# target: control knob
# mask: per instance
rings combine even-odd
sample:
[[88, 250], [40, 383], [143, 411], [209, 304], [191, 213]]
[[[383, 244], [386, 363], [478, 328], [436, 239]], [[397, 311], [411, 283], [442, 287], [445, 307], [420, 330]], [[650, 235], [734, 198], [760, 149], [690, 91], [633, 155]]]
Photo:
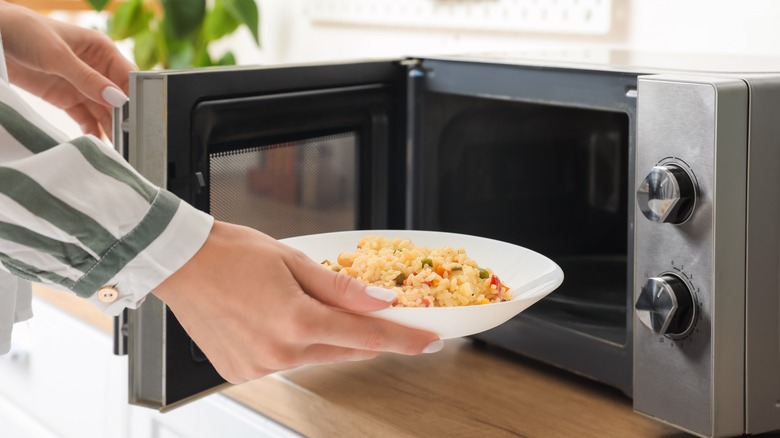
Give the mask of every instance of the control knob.
[[637, 201], [642, 212], [649, 220], [656, 222], [678, 224], [685, 222], [692, 214], [696, 201], [696, 194], [697, 190], [692, 176], [680, 167], [673, 164], [655, 165], [637, 189]]
[[696, 309], [690, 289], [679, 277], [671, 274], [666, 274], [659, 277], [650, 277], [639, 293], [635, 306], [638, 319], [655, 333], [673, 339], [681, 338], [689, 334], [694, 325], [696, 314]]

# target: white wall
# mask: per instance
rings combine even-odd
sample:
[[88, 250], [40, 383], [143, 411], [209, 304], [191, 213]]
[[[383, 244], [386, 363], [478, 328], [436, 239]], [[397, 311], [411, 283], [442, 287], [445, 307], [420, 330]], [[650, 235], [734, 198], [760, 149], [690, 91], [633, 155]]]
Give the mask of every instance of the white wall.
[[[607, 33], [588, 35], [562, 32], [554, 32], [426, 29], [413, 26], [326, 23], [312, 20], [312, 9], [320, 2], [350, 3], [350, 0], [258, 0], [262, 16], [261, 28], [263, 43], [262, 49], [254, 48], [246, 34], [241, 34], [230, 42], [242, 64], [280, 63], [367, 57], [379, 57], [459, 52], [510, 51], [555, 47], [575, 47], [584, 45], [662, 51], [722, 53], [780, 56], [780, 2], [773, 0], [748, 0], [740, 2], [725, 0], [611, 0], [611, 27]], [[417, 2], [423, 6], [470, 8], [475, 15], [491, 4], [499, 3], [526, 7], [581, 8], [584, 2], [609, 4], [609, 0], [383, 0], [389, 3], [400, 1], [410, 4]]]
[[772, 0], [755, 0], [739, 1], [717, 0], [643, 0], [631, 2], [632, 9], [628, 37], [626, 43], [631, 46], [655, 48], [667, 48], [679, 51], [693, 51], [735, 53], [754, 55], [780, 56], [780, 27], [778, 23], [780, 16], [780, 2]]

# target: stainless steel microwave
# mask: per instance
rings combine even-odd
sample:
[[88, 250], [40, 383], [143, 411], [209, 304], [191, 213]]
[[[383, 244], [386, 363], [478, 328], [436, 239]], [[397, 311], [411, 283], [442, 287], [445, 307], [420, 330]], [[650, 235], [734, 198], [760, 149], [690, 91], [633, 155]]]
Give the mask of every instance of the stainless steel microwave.
[[[473, 234], [507, 241], [539, 251], [556, 261], [566, 273], [566, 281], [555, 293], [502, 326], [472, 338], [477, 342], [523, 354], [619, 388], [632, 398], [635, 411], [700, 436], [728, 436], [780, 430], [780, 125], [780, 65], [744, 59], [728, 60], [603, 51], [573, 58], [568, 53], [540, 56], [489, 55], [443, 58], [417, 58], [333, 64], [143, 72], [132, 74], [130, 103], [115, 121], [116, 143], [140, 173], [218, 219], [258, 228], [276, 238], [347, 229], [427, 229]], [[152, 297], [117, 326], [129, 351], [131, 402], [165, 410], [219, 387], [224, 383], [164, 305]]]

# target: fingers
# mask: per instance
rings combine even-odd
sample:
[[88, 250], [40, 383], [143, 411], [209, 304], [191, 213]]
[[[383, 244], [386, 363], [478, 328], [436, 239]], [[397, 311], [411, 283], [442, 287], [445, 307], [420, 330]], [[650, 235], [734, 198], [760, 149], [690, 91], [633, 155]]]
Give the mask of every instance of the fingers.
[[83, 94], [94, 102], [113, 107], [120, 107], [129, 100], [120, 87], [92, 68], [74, 55], [71, 55], [69, 60], [63, 63], [63, 68], [58, 73]]
[[112, 57], [109, 61], [105, 71], [106, 76], [122, 90], [126, 95], [129, 94], [129, 81], [130, 77], [129, 73], [137, 70], [136, 66], [124, 57], [122, 55], [117, 57]]
[[[120, 53], [112, 41], [104, 33], [91, 29], [85, 29], [54, 22], [53, 27], [57, 35], [62, 38], [63, 46], [56, 60], [49, 59], [43, 60], [39, 68], [46, 72], [57, 74], [69, 82], [86, 97], [92, 101], [105, 106], [120, 107], [128, 100], [126, 95], [129, 72], [136, 68]], [[123, 83], [118, 84], [115, 80]]]
[[[174, 311], [178, 318], [184, 316], [183, 325], [206, 354], [221, 376], [231, 383], [242, 383], [279, 371], [293, 369], [301, 366], [373, 359], [385, 351], [407, 354], [433, 353], [442, 349], [443, 343], [434, 335], [400, 326], [389, 322], [361, 315], [335, 310], [313, 314], [305, 308], [298, 308], [297, 329], [291, 329], [289, 322], [265, 327], [259, 331], [260, 336], [241, 336], [249, 324], [242, 324], [222, 332], [226, 325], [220, 324], [214, 331], [218, 336], [212, 336], [199, 325], [203, 320], [199, 319], [198, 325], [186, 324], [186, 315]], [[326, 310], [320, 303], [314, 303]]]
[[[293, 356], [287, 355], [288, 360], [278, 360], [278, 356], [268, 364], [266, 358], [260, 358], [256, 361], [235, 360], [228, 362], [219, 362], [213, 363], [218, 373], [227, 381], [233, 384], [241, 384], [276, 372], [293, 369], [305, 365], [322, 365], [349, 361], [353, 362], [369, 360], [377, 357], [381, 352], [360, 350], [316, 344], [308, 346]], [[267, 363], [268, 366], [247, 366], [260, 362]]]
[[439, 340], [436, 334], [404, 326], [385, 320], [359, 314], [388, 307], [396, 297], [393, 291], [370, 287], [357, 279], [326, 269], [299, 252], [291, 251], [291, 259], [286, 263], [295, 279], [305, 293], [315, 299], [320, 305], [311, 310], [315, 313], [305, 320], [315, 321], [316, 330], [303, 330], [301, 338], [315, 337], [314, 342], [361, 350], [376, 351], [388, 351], [404, 354], [415, 354], [438, 351], [442, 346], [434, 343]]
[[[124, 58], [110, 39], [103, 33], [93, 29], [86, 29], [34, 14], [22, 14], [28, 17], [30, 26], [36, 29], [19, 29], [22, 35], [11, 41], [25, 40], [23, 33], [36, 33], [37, 40], [10, 46], [6, 53], [7, 58], [35, 71], [45, 74], [56, 75], [64, 79], [72, 85], [89, 100], [108, 107], [122, 106], [127, 100], [121, 88], [102, 73], [109, 66], [128, 65], [122, 62]], [[123, 74], [128, 76], [130, 68]]]
[[66, 111], [72, 119], [78, 123], [82, 131], [86, 134], [91, 134], [100, 137], [100, 127], [96, 120], [92, 116], [89, 110], [83, 105], [79, 105], [66, 110]]
[[[4, 32], [16, 37], [4, 40], [5, 53], [11, 81], [63, 109], [68, 110], [87, 101], [104, 108], [119, 107], [128, 101], [129, 72], [136, 70], [135, 66], [121, 54], [114, 43], [102, 32], [69, 24], [34, 13], [26, 8], [0, 3], [4, 8], [2, 18]], [[84, 130], [99, 136], [101, 128], [107, 135], [111, 133], [110, 113], [103, 113], [88, 106], [88, 110], [93, 114], [94, 121], [78, 121]], [[37, 83], [41, 77], [61, 78], [66, 87], [52, 79]]]
[[442, 346], [437, 335], [433, 333], [408, 327], [386, 320], [365, 315], [342, 311], [324, 306], [314, 309], [314, 313], [306, 320], [315, 321], [310, 327], [303, 328], [293, 334], [314, 343], [324, 344], [360, 350], [392, 352], [407, 355], [414, 355], [439, 351]]
[[59, 76], [48, 74], [35, 70], [13, 61], [9, 60], [8, 67], [11, 78], [15, 84], [33, 94], [66, 111], [71, 118], [78, 123], [83, 132], [101, 137], [101, 130], [108, 135], [111, 135], [112, 113], [104, 104], [98, 104], [87, 98], [69, 82]]
[[104, 106], [98, 105], [93, 102], [88, 101], [66, 109], [65, 110], [70, 117], [79, 124], [82, 131], [86, 134], [91, 134], [99, 138], [105, 133], [110, 138], [112, 121], [110, 114]]
[[92, 118], [98, 126], [97, 133], [93, 132], [85, 132], [94, 135], [100, 139], [103, 133], [111, 140], [112, 138], [112, 113], [103, 106], [95, 104], [96, 103], [90, 101], [85, 103]]
[[106, 78], [126, 96], [129, 92], [129, 73], [138, 69], [130, 60], [121, 54], [116, 45], [106, 34], [92, 29], [75, 28], [58, 23], [58, 32], [65, 40], [72, 49], [76, 56], [94, 70]]
[[295, 252], [294, 257], [288, 265], [295, 278], [307, 294], [322, 302], [335, 307], [362, 313], [378, 310], [388, 307], [397, 297], [396, 293], [392, 291], [375, 287], [370, 287], [358, 280], [325, 268], [309, 259], [301, 253]]

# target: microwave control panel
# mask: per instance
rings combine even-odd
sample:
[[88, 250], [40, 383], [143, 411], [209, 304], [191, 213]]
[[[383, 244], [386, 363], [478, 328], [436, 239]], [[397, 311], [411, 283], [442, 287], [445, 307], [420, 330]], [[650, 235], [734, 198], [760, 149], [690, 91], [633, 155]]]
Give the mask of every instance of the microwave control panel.
[[[675, 340], [686, 338], [692, 331], [699, 313], [697, 301], [694, 297], [694, 289], [685, 273], [676, 267], [658, 275], [647, 277], [640, 289], [635, 305], [636, 314], [639, 321], [656, 334]], [[694, 212], [699, 194], [698, 182], [693, 172], [687, 164], [679, 159], [670, 157], [662, 160], [651, 169], [637, 189], [637, 206], [645, 218], [651, 222], [680, 225], [688, 221]]]
[[655, 75], [639, 77], [637, 108], [637, 138], [635, 180], [636, 202], [635, 228], [634, 343], [634, 407], [637, 411], [701, 436], [739, 435], [743, 434], [745, 254], [744, 248], [746, 193], [748, 91], [745, 81], [721, 77]]

